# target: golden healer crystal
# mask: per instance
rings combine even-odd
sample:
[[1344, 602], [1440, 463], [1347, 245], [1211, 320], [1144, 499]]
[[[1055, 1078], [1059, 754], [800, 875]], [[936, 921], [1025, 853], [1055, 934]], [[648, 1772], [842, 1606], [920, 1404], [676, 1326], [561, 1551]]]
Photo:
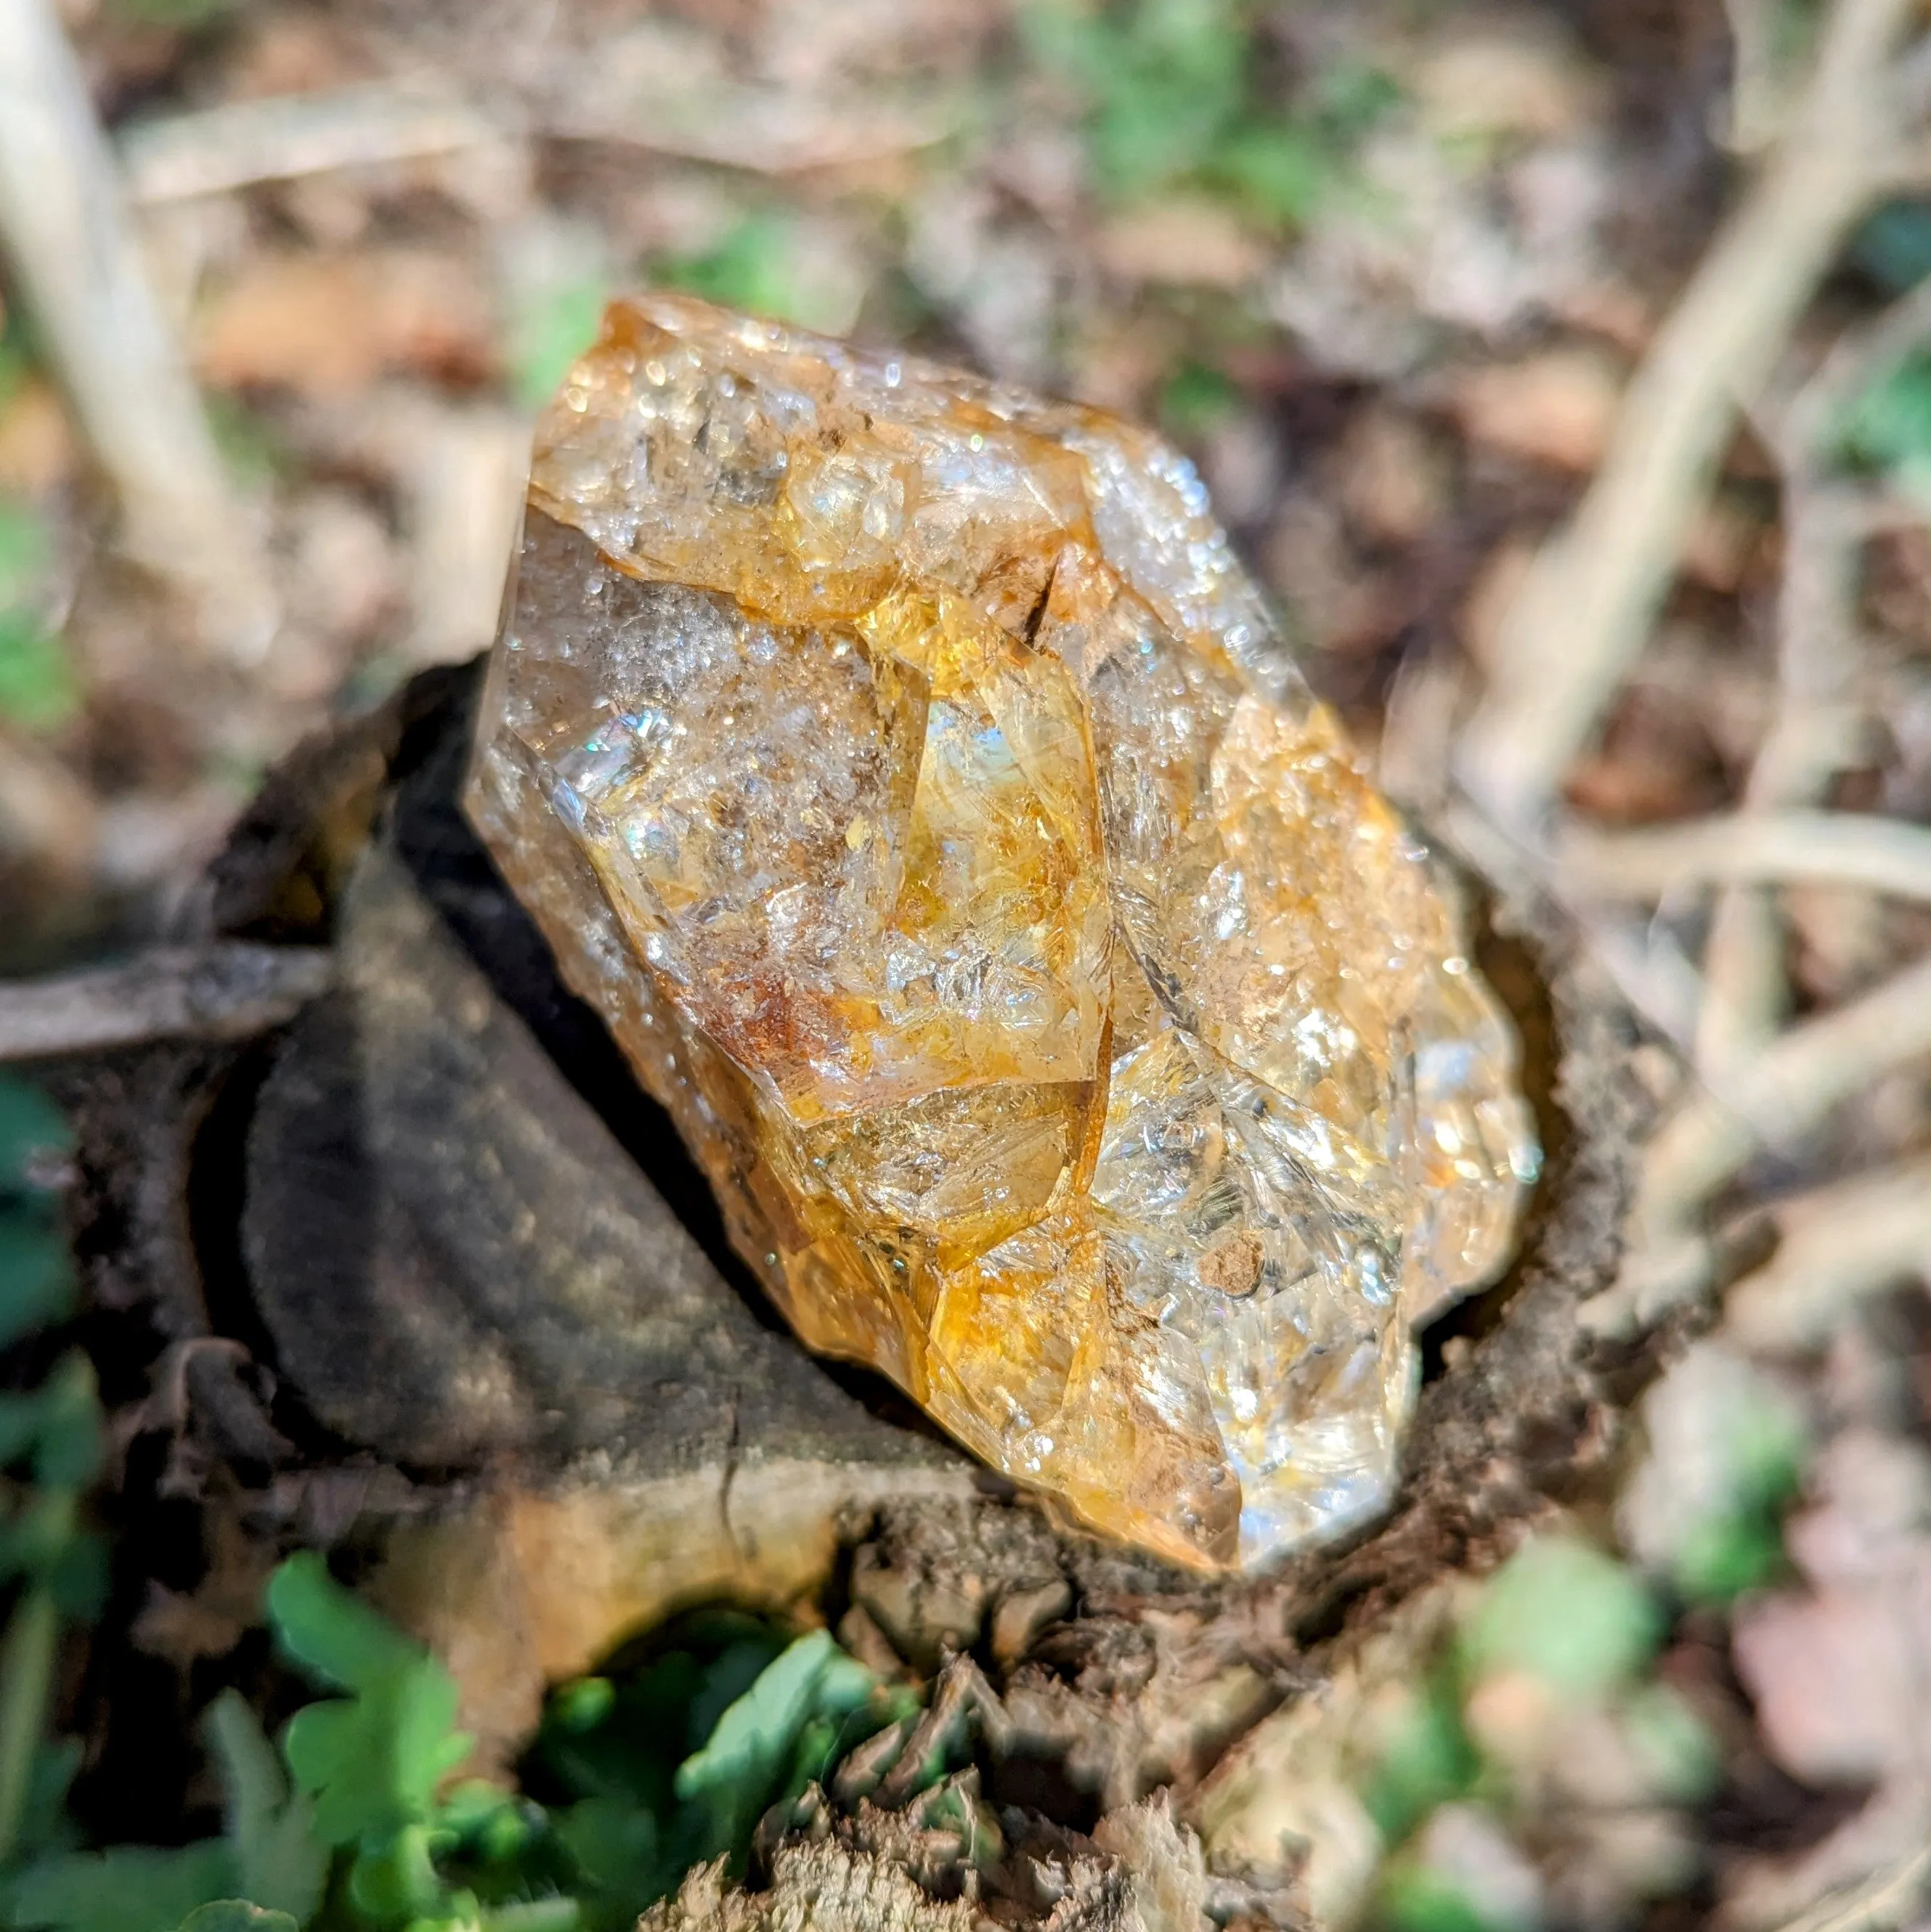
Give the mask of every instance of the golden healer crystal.
[[1537, 1159], [1509, 1022], [1474, 971], [1419, 843], [1373, 788], [1332, 716], [1308, 695], [1187, 463], [1151, 434], [1107, 416], [663, 295], [618, 302], [539, 427], [521, 556], [485, 695], [467, 808], [507, 878], [713, 1184], [734, 1244], [808, 1345], [881, 1370], [969, 1449], [1099, 1528], [1195, 1565], [1248, 1564], [1360, 1520], [1389, 1499], [1416, 1378], [1412, 1324], [1499, 1268]]

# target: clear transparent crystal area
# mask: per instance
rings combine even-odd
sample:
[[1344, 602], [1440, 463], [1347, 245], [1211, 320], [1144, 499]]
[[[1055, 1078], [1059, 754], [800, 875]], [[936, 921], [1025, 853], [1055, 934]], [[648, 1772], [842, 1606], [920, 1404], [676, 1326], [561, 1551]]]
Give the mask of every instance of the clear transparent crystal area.
[[1197, 1566], [1252, 1564], [1360, 1520], [1389, 1499], [1416, 1381], [1413, 1324], [1499, 1268], [1537, 1158], [1510, 1025], [1468, 960], [1420, 844], [1372, 787], [1333, 716], [1308, 695], [1187, 463], [1149, 433], [1108, 416], [661, 295], [617, 303], [539, 428], [522, 554], [485, 699], [467, 807], [508, 879], [714, 1185], [734, 1243], [808, 1345], [881, 1370], [970, 1450], [1098, 1528]]

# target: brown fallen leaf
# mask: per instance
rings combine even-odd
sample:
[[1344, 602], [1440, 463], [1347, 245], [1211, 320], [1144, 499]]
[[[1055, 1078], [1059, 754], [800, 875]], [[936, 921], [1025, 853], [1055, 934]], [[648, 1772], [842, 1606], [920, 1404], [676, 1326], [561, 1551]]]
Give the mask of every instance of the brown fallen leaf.
[[1350, 521], [1368, 541], [1401, 544], [1413, 543], [1428, 533], [1447, 512], [1450, 481], [1442, 454], [1413, 419], [1392, 409], [1377, 407], [1363, 412], [1353, 422], [1336, 454], [1337, 488], [1341, 502]]
[[203, 378], [217, 388], [283, 386], [314, 397], [339, 396], [368, 386], [383, 374], [405, 371], [460, 387], [488, 380], [500, 365], [491, 300], [473, 266], [456, 257], [409, 250], [347, 254], [267, 254], [250, 262], [215, 297], [200, 319], [196, 349]]
[[1121, 281], [1163, 283], [1236, 289], [1251, 283], [1268, 263], [1269, 251], [1224, 206], [1199, 197], [1176, 196], [1144, 205], [1106, 224], [1097, 238], [1098, 259], [1107, 273]]
[[79, 464], [79, 449], [69, 419], [56, 392], [45, 382], [35, 379], [26, 382], [0, 406], [0, 493], [38, 497], [50, 495], [71, 481]]
[[1451, 406], [1470, 440], [1502, 453], [1579, 474], [1593, 470], [1601, 459], [1620, 403], [1620, 379], [1608, 358], [1590, 348], [1567, 347], [1552, 350], [1517, 362], [1493, 364], [1467, 371], [1455, 382]]

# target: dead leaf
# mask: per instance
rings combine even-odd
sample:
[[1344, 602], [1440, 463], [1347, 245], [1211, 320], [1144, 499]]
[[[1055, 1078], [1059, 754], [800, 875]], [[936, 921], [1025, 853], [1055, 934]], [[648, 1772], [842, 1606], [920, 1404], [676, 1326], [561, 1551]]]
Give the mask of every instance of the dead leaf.
[[1411, 544], [1427, 533], [1446, 514], [1449, 482], [1441, 455], [1422, 429], [1409, 416], [1379, 406], [1365, 412], [1356, 420], [1338, 453], [1338, 492], [1343, 508], [1365, 538], [1394, 544]]
[[1602, 89], [1554, 31], [1537, 31], [1532, 20], [1516, 20], [1505, 30], [1491, 26], [1461, 32], [1420, 64], [1413, 79], [1415, 92], [1431, 130], [1445, 139], [1506, 134], [1522, 137], [1552, 139], [1570, 134], [1600, 111]]
[[1202, 198], [1177, 196], [1146, 204], [1107, 223], [1098, 236], [1096, 253], [1105, 272], [1121, 281], [1164, 283], [1236, 289], [1250, 284], [1266, 266], [1269, 252], [1224, 206]]
[[1620, 376], [1607, 358], [1593, 349], [1573, 347], [1554, 350], [1518, 362], [1494, 364], [1469, 371], [1455, 383], [1452, 406], [1470, 440], [1504, 454], [1581, 474], [1594, 469], [1603, 454], [1620, 404]]
[[49, 495], [69, 483], [77, 470], [80, 452], [68, 418], [56, 392], [43, 380], [29, 380], [0, 409], [0, 493], [36, 497]]
[[489, 379], [498, 368], [499, 354], [490, 299], [473, 265], [455, 256], [394, 250], [356, 254], [265, 255], [251, 262], [218, 295], [200, 319], [197, 348], [200, 372], [216, 388], [283, 386], [314, 397], [337, 397], [368, 386], [386, 373], [411, 373], [453, 385], [472, 385]]

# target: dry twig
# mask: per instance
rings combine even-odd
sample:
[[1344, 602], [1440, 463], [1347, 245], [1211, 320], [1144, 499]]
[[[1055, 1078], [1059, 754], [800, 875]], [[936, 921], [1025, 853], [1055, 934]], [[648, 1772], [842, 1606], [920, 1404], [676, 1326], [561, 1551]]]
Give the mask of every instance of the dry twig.
[[1913, 1851], [1858, 1885], [1832, 1894], [1782, 1929], [1782, 1932], [1888, 1932], [1911, 1922], [1931, 1882], [1931, 1846]]
[[1654, 901], [1686, 886], [1724, 882], [1765, 885], [1802, 880], [1820, 880], [1913, 900], [1931, 900], [1931, 829], [1878, 816], [1818, 811], [1745, 812], [1623, 833], [1569, 833], [1559, 849], [1558, 862], [1575, 891], [1601, 898]]
[[137, 204], [161, 203], [341, 169], [381, 165], [499, 144], [516, 133], [446, 86], [386, 79], [308, 94], [234, 101], [140, 123], [120, 137], [119, 147], [130, 194]]
[[0, 0], [0, 242], [98, 463], [117, 495], [129, 553], [190, 597], [206, 634], [245, 659], [260, 653], [273, 628], [266, 568], [235, 506], [187, 363], [151, 290], [110, 147], [95, 116], [78, 65], [48, 0]]
[[1735, 1138], [1717, 1124], [1722, 1114], [1755, 1123], [1775, 1140], [1776, 1095], [1761, 1085], [1758, 1066], [1788, 1006], [1782, 922], [1770, 883], [1806, 875], [1916, 898], [1931, 896], [1931, 833], [1892, 820], [1807, 811], [1857, 750], [1863, 722], [1850, 699], [1857, 664], [1855, 602], [1860, 548], [1874, 522], [1869, 493], [1828, 479], [1829, 436], [1850, 400], [1884, 375], [1931, 330], [1931, 283], [1840, 341], [1782, 412], [1770, 438], [1784, 463], [1786, 554], [1779, 610], [1779, 706], [1755, 760], [1738, 814], [1611, 840], [1579, 841], [1576, 848], [1585, 874], [1595, 862], [1598, 886], [1626, 890], [1648, 868], [1645, 891], [1696, 877], [1728, 882], [1715, 907], [1704, 964], [1704, 992], [1697, 1028], [1695, 1063], [1712, 1098], [1665, 1130], [1647, 1164], [1632, 1223], [1642, 1239], [1626, 1274], [1653, 1311], [1677, 1294], [1696, 1292], [1707, 1276], [1709, 1247], [1694, 1226], [1704, 1167], [1688, 1149], [1707, 1152], [1709, 1190], [1726, 1183], [1747, 1151], [1722, 1152]]
[[1810, 86], [1787, 131], [1661, 329], [1629, 391], [1607, 458], [1574, 518], [1540, 551], [1501, 625], [1491, 688], [1464, 735], [1458, 763], [1460, 779], [1500, 822], [1525, 830], [1538, 825], [1566, 768], [1640, 650], [1680, 555], [1682, 533], [1711, 481], [1742, 399], [1761, 389], [1793, 326], [1854, 220], [1905, 165], [1904, 110], [1890, 68], [1915, 10], [1914, 0], [1839, 0], [1826, 22]]
[[1851, 1302], [1880, 1292], [1931, 1267], [1931, 1155], [1922, 1155], [1876, 1172], [1863, 1174], [1780, 1204], [1776, 1211], [1780, 1240], [1773, 1259], [1732, 1287], [1725, 1298], [1728, 1329], [1751, 1348], [1777, 1352], [1807, 1348], [1824, 1341]]
[[1587, 1305], [1591, 1326], [1613, 1333], [1653, 1321], [1669, 1306], [1707, 1287], [1712, 1257], [1697, 1223], [1704, 1205], [1734, 1177], [1759, 1145], [1788, 1146], [1884, 1072], [1931, 1052], [1931, 959], [1925, 959], [1847, 1006], [1788, 1030], [1746, 1064], [1733, 1070], [1723, 1097], [1701, 1091], [1678, 1109], [1646, 1149], [1629, 1250], [1620, 1281]]
[[225, 943], [194, 948], [157, 949], [123, 965], [0, 986], [0, 1062], [100, 1051], [170, 1037], [244, 1038], [282, 1023], [328, 987], [332, 975], [332, 957], [326, 950]]
[[1785, 565], [1779, 605], [1779, 701], [1773, 725], [1753, 761], [1740, 814], [1730, 821], [1725, 843], [1738, 857], [1756, 862], [1718, 874], [1732, 884], [1716, 902], [1704, 963], [1707, 994], [1698, 1029], [1696, 1064], [1707, 1078], [1721, 1082], [1728, 1069], [1761, 1048], [1785, 1016], [1789, 998], [1782, 956], [1782, 921], [1772, 894], [1761, 887], [1794, 860], [1837, 854], [1878, 871], [1877, 848], [1896, 860], [1896, 835], [1910, 829], [1877, 824], [1872, 836], [1860, 840], [1796, 812], [1773, 821], [1778, 808], [1809, 806], [1824, 794], [1831, 776], [1853, 756], [1862, 723], [1848, 698], [1855, 667], [1854, 602], [1863, 520], [1857, 493], [1823, 484], [1814, 474], [1818, 440], [1807, 436], [1786, 469]]

